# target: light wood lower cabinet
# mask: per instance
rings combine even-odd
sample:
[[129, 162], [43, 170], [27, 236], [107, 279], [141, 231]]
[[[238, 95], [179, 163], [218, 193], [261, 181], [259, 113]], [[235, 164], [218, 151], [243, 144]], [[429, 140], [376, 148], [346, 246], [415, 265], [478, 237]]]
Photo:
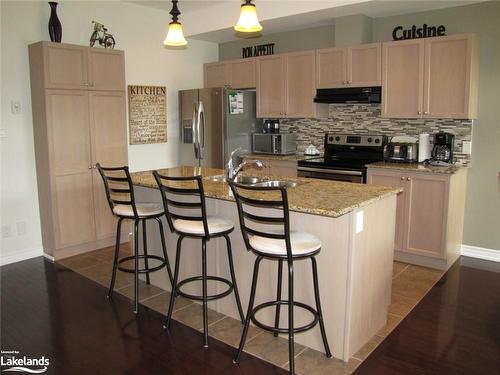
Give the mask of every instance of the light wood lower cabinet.
[[[42, 42], [30, 45], [30, 64], [34, 135], [40, 212], [44, 252], [58, 259], [113, 244], [115, 239], [116, 221], [110, 211], [101, 177], [95, 168], [97, 162], [112, 166], [121, 166], [127, 164], [127, 140], [124, 90], [102, 90], [106, 87], [117, 89], [125, 87], [123, 64], [123, 53], [114, 53], [119, 51], [108, 51], [112, 56], [108, 60], [105, 52], [88, 52], [97, 55], [101, 73], [106, 73], [105, 61], [116, 61], [116, 71], [109, 77], [99, 79], [95, 71], [92, 75], [100, 84], [91, 91], [88, 85], [78, 89], [67, 88], [78, 81], [64, 78], [66, 89], [52, 89], [56, 75], [52, 73], [55, 69], [63, 67], [71, 71], [65, 64], [74, 60], [65, 58], [61, 62], [56, 59], [70, 51], [70, 56], [77, 55], [89, 47], [64, 45], [56, 48], [52, 43]], [[127, 238], [127, 229], [123, 228], [123, 238]], [[47, 67], [47, 63], [56, 65]], [[43, 59], [39, 56], [51, 57]], [[117, 82], [121, 75], [121, 83]]]
[[448, 268], [459, 256], [462, 239], [465, 201], [466, 171], [463, 169], [452, 175], [444, 174], [394, 171], [375, 168], [368, 168], [367, 184], [397, 187], [403, 188], [403, 192], [398, 195], [396, 225], [395, 248], [395, 259], [442, 269]]

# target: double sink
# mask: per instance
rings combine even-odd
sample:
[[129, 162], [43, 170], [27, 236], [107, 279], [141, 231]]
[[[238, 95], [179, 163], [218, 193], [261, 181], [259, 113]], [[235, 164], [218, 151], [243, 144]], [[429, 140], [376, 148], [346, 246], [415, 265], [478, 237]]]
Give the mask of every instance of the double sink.
[[[253, 186], [253, 187], [274, 188], [292, 188], [297, 186], [303, 182], [292, 181], [290, 180], [270, 180], [266, 178], [259, 177], [253, 176], [239, 175], [235, 178], [235, 182], [239, 184]], [[214, 182], [227, 182], [227, 179], [225, 175], [216, 175], [205, 178], [208, 180]]]

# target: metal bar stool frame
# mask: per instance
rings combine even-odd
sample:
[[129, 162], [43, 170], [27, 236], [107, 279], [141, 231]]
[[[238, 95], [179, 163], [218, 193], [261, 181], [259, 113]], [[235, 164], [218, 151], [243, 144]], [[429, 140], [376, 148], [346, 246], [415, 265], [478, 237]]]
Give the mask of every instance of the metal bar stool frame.
[[[208, 301], [222, 298], [234, 292], [236, 303], [242, 324], [245, 319], [238, 291], [233, 262], [231, 241], [228, 235], [234, 230], [234, 226], [228, 230], [211, 234], [209, 230], [204, 190], [201, 176], [175, 177], [162, 175], [156, 171], [152, 171], [157, 183], [162, 197], [165, 213], [170, 230], [178, 235], [172, 290], [170, 298], [167, 317], [164, 324], [164, 328], [169, 328], [176, 296], [181, 296], [189, 299], [202, 301], [203, 307], [204, 347], [208, 347]], [[182, 242], [184, 238], [190, 238], [201, 239], [202, 245], [202, 275], [187, 278], [179, 281], [179, 272]], [[224, 237], [226, 241], [226, 246], [231, 277], [231, 281], [221, 277], [207, 275], [206, 244], [211, 238]], [[179, 219], [203, 223], [203, 234], [196, 234], [180, 231], [175, 228], [174, 221]], [[202, 280], [202, 296], [185, 293], [180, 289], [182, 285]], [[207, 285], [208, 280], [221, 282], [227, 285], [228, 289], [218, 294], [208, 296]], [[175, 195], [193, 195], [199, 197], [199, 202], [184, 202], [168, 198], [166, 193], [171, 193]], [[175, 213], [169, 208], [174, 207], [189, 209], [197, 209], [202, 214], [198, 216], [188, 216]], [[166, 184], [170, 183], [194, 183], [196, 187], [173, 187]]]
[[[113, 270], [107, 297], [112, 300], [117, 270], [128, 273], [134, 273], [134, 313], [138, 314], [139, 284], [139, 274], [146, 274], [146, 283], [150, 285], [150, 273], [166, 267], [171, 284], [173, 280], [170, 264], [167, 253], [164, 232], [161, 218], [164, 214], [163, 211], [159, 213], [150, 215], [141, 215], [138, 211], [133, 185], [128, 166], [114, 167], [102, 167], [99, 162], [95, 164], [103, 180], [107, 199], [113, 216], [118, 218], [116, 235], [115, 252], [113, 260]], [[119, 258], [121, 227], [122, 222], [127, 219], [134, 221], [134, 255]], [[163, 256], [152, 255], [148, 254], [147, 245], [147, 231], [146, 220], [155, 220], [158, 224], [160, 233]], [[132, 216], [127, 216], [116, 214], [114, 208], [118, 205], [130, 206], [132, 210]], [[143, 250], [143, 254], [139, 255], [139, 226], [142, 222]], [[134, 268], [129, 268], [121, 265], [130, 260], [134, 260]], [[110, 186], [110, 183], [126, 183], [126, 187], [122, 187], [118, 188]], [[149, 268], [149, 262], [152, 259], [159, 261], [159, 265]], [[144, 259], [144, 268], [139, 268], [139, 259]], [[128, 195], [128, 198], [123, 197], [115, 198], [114, 194], [121, 195]], [[120, 172], [125, 176], [116, 176], [110, 174], [117, 174]]]
[[[251, 290], [245, 324], [238, 349], [233, 363], [239, 363], [240, 357], [243, 350], [248, 332], [250, 321], [261, 329], [272, 332], [277, 337], [279, 333], [288, 333], [289, 349], [289, 369], [291, 374], [295, 374], [294, 334], [312, 329], [318, 322], [327, 358], [332, 357], [326, 335], [320, 299], [317, 265], [315, 256], [320, 252], [321, 248], [304, 254], [293, 255], [290, 234], [290, 228], [288, 195], [286, 187], [261, 187], [239, 184], [233, 181], [229, 181], [237, 205], [241, 231], [247, 250], [252, 252], [257, 256], [254, 265]], [[278, 272], [277, 295], [276, 300], [262, 303], [254, 307], [260, 262], [264, 259], [278, 261]], [[316, 308], [294, 300], [294, 262], [310, 258], [312, 269]], [[258, 236], [270, 239], [285, 240], [286, 254], [272, 254], [260, 251], [250, 245], [250, 236]], [[301, 327], [294, 327], [294, 306], [302, 308], [310, 312], [313, 316], [313, 321]], [[254, 315], [263, 308], [276, 306], [274, 328], [259, 321]], [[262, 208], [269, 208], [282, 209], [283, 217], [266, 217], [245, 211], [244, 205]], [[268, 225], [282, 225], [284, 234], [278, 234], [274, 232], [266, 232], [247, 226], [247, 221]], [[281, 297], [283, 264], [286, 260], [288, 267], [288, 299], [282, 301]], [[271, 199], [253, 198], [240, 194], [240, 190], [242, 191], [262, 193], [279, 192], [280, 199]], [[280, 310], [281, 305], [288, 305], [288, 328], [279, 328]]]

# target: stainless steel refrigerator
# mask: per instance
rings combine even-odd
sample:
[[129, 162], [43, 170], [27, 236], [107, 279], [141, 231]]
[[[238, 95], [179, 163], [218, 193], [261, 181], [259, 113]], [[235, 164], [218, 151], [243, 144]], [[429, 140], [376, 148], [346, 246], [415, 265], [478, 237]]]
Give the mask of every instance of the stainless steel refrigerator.
[[254, 90], [234, 90], [223, 88], [207, 88], [179, 91], [181, 137], [180, 154], [180, 165], [212, 167], [223, 169], [231, 151], [239, 147], [251, 153], [251, 134], [257, 131], [262, 121], [256, 118], [256, 95]]

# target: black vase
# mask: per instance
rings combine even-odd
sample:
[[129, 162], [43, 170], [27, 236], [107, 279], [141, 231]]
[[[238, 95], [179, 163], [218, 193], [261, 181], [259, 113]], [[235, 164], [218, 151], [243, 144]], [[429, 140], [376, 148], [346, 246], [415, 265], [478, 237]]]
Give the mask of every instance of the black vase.
[[49, 19], [48, 28], [51, 41], [54, 42], [60, 43], [62, 38], [62, 26], [56, 11], [58, 3], [56, 2], [49, 2], [49, 4], [51, 8], [51, 14]]

